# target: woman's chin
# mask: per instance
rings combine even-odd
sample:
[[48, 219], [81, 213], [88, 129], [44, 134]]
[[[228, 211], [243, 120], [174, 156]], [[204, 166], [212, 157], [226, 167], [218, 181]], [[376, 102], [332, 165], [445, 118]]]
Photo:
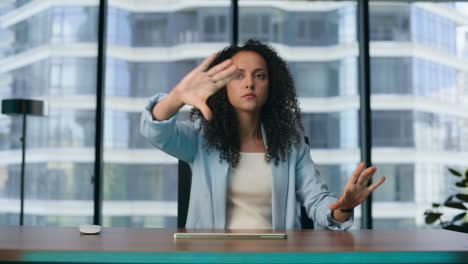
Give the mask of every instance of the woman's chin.
[[241, 108], [235, 109], [238, 111], [236, 112], [250, 113], [254, 114], [255, 113], [260, 112], [260, 108], [256, 107], [243, 107], [245, 108]]
[[257, 103], [259, 102], [255, 102], [251, 101], [253, 102], [245, 102], [238, 105], [235, 105], [234, 108], [235, 108], [237, 112], [242, 112], [246, 113], [248, 112], [252, 113], [256, 113], [261, 111], [261, 106]]

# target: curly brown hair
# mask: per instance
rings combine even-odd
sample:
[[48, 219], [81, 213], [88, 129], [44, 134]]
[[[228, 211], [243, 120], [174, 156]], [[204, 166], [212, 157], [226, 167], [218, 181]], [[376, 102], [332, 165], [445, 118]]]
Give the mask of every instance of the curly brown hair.
[[[276, 167], [280, 161], [284, 162], [290, 156], [293, 145], [299, 146], [302, 138], [304, 129], [301, 120], [301, 115], [293, 79], [288, 66], [272, 47], [256, 40], [249, 39], [243, 46], [229, 46], [220, 51], [215, 60], [209, 65], [208, 69], [232, 57], [240, 51], [252, 51], [262, 56], [266, 62], [269, 79], [269, 93], [267, 101], [261, 111], [261, 121], [265, 130], [267, 147], [265, 158], [266, 162], [274, 161]], [[208, 150], [214, 148], [220, 151], [220, 160], [226, 160], [233, 168], [239, 164], [240, 141], [236, 111], [228, 99], [226, 87], [224, 87], [208, 98], [207, 103], [213, 113], [211, 121], [206, 120], [198, 109], [192, 108], [189, 119], [193, 121], [199, 120], [204, 139]]]

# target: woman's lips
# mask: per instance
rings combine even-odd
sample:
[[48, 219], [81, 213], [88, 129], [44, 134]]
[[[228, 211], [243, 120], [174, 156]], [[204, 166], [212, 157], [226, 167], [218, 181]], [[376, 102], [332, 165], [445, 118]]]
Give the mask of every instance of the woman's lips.
[[252, 94], [247, 94], [242, 97], [249, 98], [256, 98], [256, 95]]

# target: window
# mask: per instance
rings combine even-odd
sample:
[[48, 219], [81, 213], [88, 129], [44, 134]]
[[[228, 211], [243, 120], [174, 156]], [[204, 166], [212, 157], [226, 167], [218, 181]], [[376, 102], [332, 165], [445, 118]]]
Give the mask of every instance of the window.
[[[355, 162], [358, 158], [357, 143], [357, 118], [356, 109], [350, 105], [343, 104], [350, 96], [357, 96], [357, 67], [356, 58], [358, 53], [356, 39], [356, 2], [327, 1], [323, 2], [311, 1], [282, 1], [276, 0], [268, 2], [258, 1], [253, 2], [245, 1], [239, 1], [239, 38], [241, 43], [250, 38], [262, 40], [273, 46], [289, 66], [292, 74], [302, 110], [302, 118], [305, 134], [309, 138], [312, 158], [316, 163], [322, 177], [327, 183], [329, 188], [339, 196], [346, 180], [350, 175], [355, 166]], [[331, 156], [338, 157], [346, 156], [347, 152], [347, 159], [326, 159]], [[359, 219], [355, 219], [355, 225], [359, 227]]]
[[[176, 227], [177, 201], [178, 161], [150, 144], [148, 140], [142, 136], [139, 129], [141, 113], [151, 97], [158, 93], [169, 93], [175, 85], [203, 59], [213, 52], [206, 42], [214, 42], [218, 45], [227, 46], [230, 32], [229, 6], [227, 1], [221, 6], [200, 6], [198, 2], [188, 3], [187, 8], [166, 9], [168, 2], [152, 1], [143, 7], [130, 0], [128, 7], [117, 8], [109, 3], [108, 24], [109, 33], [114, 39], [112, 43], [119, 52], [111, 52], [107, 54], [104, 141], [104, 159], [103, 226], [139, 227]], [[178, 117], [182, 120], [187, 112], [183, 109]]]
[[413, 126], [414, 118], [412, 112], [404, 111], [372, 111], [372, 138], [373, 146], [378, 147], [414, 147], [414, 141]]
[[[13, 23], [0, 26], [0, 36], [11, 36], [11, 41], [2, 41], [2, 52], [0, 58], [3, 62], [0, 72], [0, 90], [6, 97], [27, 98], [46, 101], [49, 108], [48, 116], [42, 117], [28, 116], [25, 182], [26, 193], [24, 225], [47, 225], [70, 226], [91, 223], [93, 214], [93, 185], [91, 181], [93, 175], [94, 159], [95, 108], [96, 70], [96, 56], [92, 54], [95, 47], [92, 43], [97, 41], [97, 7], [47, 5], [51, 4], [36, 0], [34, 7], [26, 5], [29, 1], [17, 1], [16, 5], [8, 7], [10, 0], [0, 8], [6, 8], [7, 12], [0, 13], [15, 18]], [[2, 160], [0, 164], [0, 204], [8, 206], [0, 206], [0, 224], [15, 225], [19, 223], [19, 199], [21, 164], [21, 139], [23, 124], [21, 116], [10, 116], [0, 115], [0, 141]], [[19, 5], [31, 16], [20, 16], [14, 12]], [[81, 44], [73, 46], [68, 44]]]
[[370, 41], [410, 41], [409, 6], [405, 5], [374, 5], [376, 4], [370, 6]]
[[239, 36], [240, 42], [244, 42], [251, 38], [256, 39], [262, 41], [273, 41], [272, 23], [271, 19], [272, 15], [272, 10], [268, 9], [264, 10], [260, 10], [253, 8], [240, 8], [239, 15], [239, 29], [240, 27]]
[[374, 164], [378, 169], [378, 173], [373, 177], [375, 181], [382, 176], [386, 176], [386, 180], [384, 184], [379, 187], [379, 191], [374, 192], [374, 198], [375, 202], [414, 202], [415, 196], [415, 169], [413, 164]]
[[373, 94], [413, 94], [412, 89], [412, 70], [413, 70], [411, 58], [399, 57], [384, 58], [374, 57], [371, 60], [371, 88]]
[[[454, 191], [448, 187], [447, 167], [462, 168], [464, 160], [452, 157], [464, 157], [468, 151], [468, 120], [465, 109], [468, 102], [467, 43], [467, 3], [403, 2], [388, 2], [372, 1], [370, 5], [371, 73], [373, 136], [373, 159], [379, 169], [378, 174], [387, 176], [387, 182], [375, 193], [374, 220], [375, 228], [423, 228], [422, 216], [414, 216], [414, 212], [421, 212], [433, 202], [439, 202]], [[0, 91], [1, 98], [21, 97], [47, 100], [50, 110], [48, 117], [28, 117], [26, 225], [76, 225], [92, 222], [95, 131], [96, 57], [98, 6], [76, 2], [62, 6], [61, 1], [41, 1], [19, 0], [2, 3], [0, 13], [6, 20], [0, 26]], [[140, 136], [139, 125], [140, 112], [150, 97], [159, 92], [168, 92], [204, 58], [219, 47], [229, 45], [231, 33], [230, 1], [189, 1], [181, 5], [166, 1], [149, 1], [143, 6], [132, 0], [123, 5], [110, 0], [108, 10], [105, 120], [104, 181], [104, 226], [175, 227], [176, 205], [177, 161], [156, 149]], [[305, 134], [310, 139], [312, 156], [330, 189], [338, 195], [359, 160], [358, 115], [359, 105], [358, 81], [357, 1], [299, 1], [273, 0], [269, 1], [239, 1], [239, 38], [241, 43], [250, 38], [262, 40], [273, 46], [291, 68], [301, 105]], [[20, 118], [0, 115], [0, 205], [0, 224], [18, 224], [20, 156], [22, 123]], [[184, 109], [179, 117], [183, 120], [189, 114]], [[357, 217], [354, 226], [360, 226]]]
[[376, 53], [371, 59], [371, 86], [374, 100], [372, 118], [373, 160], [377, 162], [377, 176], [386, 176], [387, 180], [375, 193], [373, 206], [375, 229], [402, 229], [429, 228], [423, 221], [423, 211], [429, 208], [433, 202], [443, 202], [442, 193], [447, 192], [449, 188], [443, 175], [445, 167], [457, 165], [452, 156], [461, 154], [463, 123], [466, 118], [461, 114], [460, 99], [464, 96], [459, 87], [463, 70], [457, 63], [466, 60], [459, 55], [465, 46], [455, 32], [463, 32], [454, 16], [468, 14], [457, 6], [430, 2], [407, 3], [397, 2], [382, 3], [373, 1], [370, 8], [371, 49]]
[[309, 62], [305, 63], [303, 62], [291, 63], [291, 67], [293, 70], [293, 74], [297, 91], [300, 97], [326, 97], [339, 96], [340, 84], [340, 74], [345, 74], [343, 71], [347, 70], [340, 67], [342, 62], [336, 61], [329, 62]]
[[294, 28], [295, 36], [293, 43], [297, 45], [303, 45], [324, 46], [338, 44], [339, 34], [341, 32], [348, 31], [344, 28], [350, 26], [342, 24], [340, 27], [340, 21], [346, 19], [348, 20], [346, 13], [340, 11], [318, 12], [317, 10], [312, 17], [309, 12], [302, 12], [292, 13], [295, 18]]
[[168, 21], [168, 13], [133, 13], [129, 15], [132, 22], [131, 21], [132, 46], [136, 47], [141, 46], [145, 47], [154, 45], [159, 46], [166, 46], [170, 40], [167, 35]]
[[228, 26], [227, 19], [228, 15], [227, 10], [221, 9], [212, 9], [211, 8], [204, 10], [199, 10], [200, 17], [202, 21], [203, 36], [202, 41], [207, 42], [213, 42], [228, 41], [228, 32], [227, 28]]
[[340, 124], [339, 119], [339, 115], [335, 113], [315, 113], [313, 114], [309, 114], [303, 115], [304, 129], [305, 127], [306, 134], [309, 138], [311, 148], [339, 148], [340, 144], [339, 138]]

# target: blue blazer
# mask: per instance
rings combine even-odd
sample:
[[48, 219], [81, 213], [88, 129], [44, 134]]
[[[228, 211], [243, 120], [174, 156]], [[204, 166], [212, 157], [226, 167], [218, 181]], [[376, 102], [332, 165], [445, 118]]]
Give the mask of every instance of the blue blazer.
[[[226, 213], [227, 179], [229, 163], [225, 161], [219, 161], [219, 151], [212, 149], [208, 152], [204, 146], [203, 131], [199, 132], [197, 125], [189, 121], [176, 121], [177, 114], [167, 120], [159, 122], [153, 119], [151, 112], [156, 103], [167, 94], [160, 93], [151, 98], [142, 115], [140, 125], [141, 132], [151, 143], [164, 152], [178, 159], [185, 161], [190, 165], [192, 172], [192, 183], [186, 228], [206, 228], [225, 229], [226, 223]], [[328, 205], [334, 203], [336, 199], [322, 180], [310, 156], [310, 147], [303, 141], [301, 146], [293, 149], [289, 158], [286, 162], [280, 162], [278, 166], [270, 163], [272, 175], [272, 229], [301, 229], [300, 212], [300, 204], [304, 206], [308, 215], [314, 222], [315, 228], [320, 229], [345, 230], [352, 226], [353, 216], [344, 222], [333, 221]], [[262, 127], [263, 139], [266, 147], [265, 132]]]

